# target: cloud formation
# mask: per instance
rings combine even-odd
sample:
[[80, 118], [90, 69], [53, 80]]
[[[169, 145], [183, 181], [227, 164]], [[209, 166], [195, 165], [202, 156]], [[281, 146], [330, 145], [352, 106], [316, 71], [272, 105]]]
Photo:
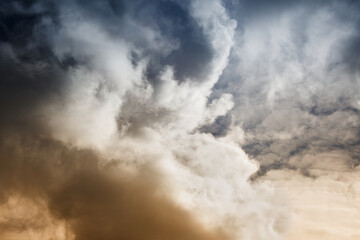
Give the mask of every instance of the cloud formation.
[[[1, 15], [2, 36], [1, 51], [2, 61], [1, 68], [5, 77], [1, 86], [1, 132], [2, 210], [1, 231], [4, 237], [26, 237], [32, 239], [116, 239], [120, 238], [141, 239], [261, 239], [278, 238], [284, 227], [287, 214], [281, 200], [273, 198], [274, 192], [269, 184], [252, 184], [247, 180], [259, 168], [230, 137], [218, 138], [198, 131], [205, 125], [210, 124], [234, 107], [232, 94], [223, 94], [209, 101], [212, 88], [219, 78], [228, 62], [237, 22], [230, 18], [220, 1], [196, 1], [100, 1], [64, 1], [4, 2]], [[35, 210], [29, 216], [20, 209], [28, 205]], [[20, 204], [12, 211], [5, 210], [14, 206], [14, 201]], [[38, 216], [39, 221], [31, 224], [33, 216]]]
[[[50, 239], [249, 239], [253, 240], [280, 239], [289, 227], [288, 221], [293, 215], [290, 208], [299, 201], [288, 201], [278, 191], [288, 179], [295, 195], [297, 183], [306, 183], [310, 199], [317, 195], [318, 179], [323, 179], [331, 197], [333, 185], [352, 186], [356, 178], [346, 178], [357, 171], [359, 156], [359, 42], [359, 4], [352, 1], [244, 1], [225, 0], [147, 1], [141, 0], [65, 1], [57, 2], [44, 0], [26, 1], [1, 1], [0, 20], [0, 135], [0, 235], [5, 238]], [[334, 183], [333, 178], [339, 176], [347, 180]], [[357, 206], [357, 200], [348, 200]], [[32, 209], [28, 214], [23, 208]]]
[[[234, 10], [245, 14], [238, 16], [241, 20], [235, 38], [238, 39], [233, 49], [229, 64], [214, 89], [214, 96], [227, 92], [234, 96], [235, 106], [229, 115], [235, 125], [241, 124], [245, 132], [245, 139], [238, 139], [242, 148], [261, 163], [261, 171], [257, 174], [264, 174], [268, 169], [287, 168], [305, 171], [318, 163], [312, 161], [304, 165], [300, 159], [316, 154], [337, 151], [340, 159], [347, 159], [349, 168], [358, 164], [359, 134], [359, 75], [356, 56], [359, 32], [358, 4], [350, 1], [315, 2], [305, 1], [276, 1], [265, 8], [266, 3], [242, 1], [238, 2], [232, 1]], [[224, 129], [216, 126], [208, 131], [216, 133], [220, 129], [224, 133]], [[242, 12], [251, 9], [248, 13]]]
[[[157, 176], [152, 174], [150, 170], [143, 169], [139, 177], [132, 177], [118, 171], [114, 161], [100, 168], [100, 159], [92, 151], [71, 149], [56, 141], [39, 138], [32, 136], [27, 139], [18, 135], [8, 135], [1, 143], [1, 198], [4, 203], [15, 197], [19, 196], [29, 199], [25, 204], [37, 203], [44, 208], [43, 200], [48, 206], [50, 216], [38, 216], [36, 220], [27, 219], [23, 222], [19, 221], [27, 215], [8, 216], [9, 220], [3, 219], [0, 230], [18, 232], [34, 229], [49, 228], [48, 219], [63, 220], [73, 235], [75, 239], [117, 239], [121, 238], [138, 239], [146, 239], [150, 238], [163, 239], [221, 239], [228, 238], [223, 234], [209, 231], [203, 227], [186, 212], [172, 202], [156, 187]], [[122, 177], [110, 177], [116, 173]], [[62, 233], [63, 239], [68, 239], [65, 233]], [[44, 236], [52, 239], [57, 236]], [[109, 171], [113, 171], [112, 175]]]

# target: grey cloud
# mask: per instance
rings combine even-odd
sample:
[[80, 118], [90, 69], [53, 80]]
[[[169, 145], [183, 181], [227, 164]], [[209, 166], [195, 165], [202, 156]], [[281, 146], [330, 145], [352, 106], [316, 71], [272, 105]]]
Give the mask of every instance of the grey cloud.
[[[244, 15], [239, 17], [237, 36], [238, 41], [233, 50], [230, 62], [221, 79], [214, 87], [213, 98], [224, 91], [234, 95], [235, 106], [231, 113], [233, 125], [242, 124], [246, 135], [245, 141], [240, 144], [246, 152], [259, 161], [261, 165], [259, 175], [265, 174], [268, 170], [281, 168], [300, 169], [305, 174], [306, 170], [317, 164], [302, 165], [290, 159], [297, 155], [299, 163], [304, 156], [320, 154], [338, 149], [344, 157], [339, 157], [338, 162], [344, 161], [350, 169], [358, 165], [359, 159], [358, 151], [359, 147], [359, 107], [358, 52], [359, 18], [357, 14], [359, 7], [358, 3], [350, 1], [321, 1], [317, 2], [301, 1], [282, 1], [268, 2], [270, 8], [266, 8], [267, 4], [260, 1], [229, 1], [228, 4], [235, 4], [232, 10]], [[229, 127], [219, 124], [216, 128], [224, 128]], [[323, 161], [314, 157], [314, 161]], [[249, 7], [251, 12], [245, 12]]]
[[232, 121], [231, 116], [230, 114], [225, 114], [227, 115], [217, 117], [214, 122], [208, 125], [206, 125], [202, 126], [199, 130], [202, 132], [210, 133], [215, 136], [217, 137], [226, 136], [227, 133]]
[[[150, 62], [148, 66], [147, 73], [149, 78], [156, 83], [159, 74], [167, 64], [174, 67], [176, 79], [183, 81], [187, 78], [200, 81], [204, 78], [209, 64], [213, 56], [213, 50], [208, 40], [203, 31], [191, 14], [189, 9], [190, 1], [146, 1], [138, 0], [136, 1], [86, 1], [85, 5], [83, 1], [71, 2], [66, 1], [62, 6], [66, 11], [70, 5], [79, 10], [84, 16], [101, 23], [102, 27], [109, 33], [134, 44], [139, 53], [134, 52], [135, 62], [137, 58], [150, 58]], [[155, 41], [165, 41], [176, 44], [169, 50], [163, 49], [154, 49], [154, 42], [146, 37], [144, 32], [144, 28], [151, 29], [159, 34]]]
[[[1, 88], [2, 108], [4, 112], [15, 113], [4, 116], [1, 121], [15, 122], [24, 116], [36, 115], [36, 111], [40, 108], [43, 102], [64, 98], [65, 89], [69, 82], [68, 73], [79, 68], [92, 68], [89, 57], [87, 52], [76, 51], [81, 46], [71, 40], [62, 38], [62, 31], [66, 30], [66, 21], [90, 21], [96, 24], [116, 41], [123, 41], [131, 43], [131, 58], [135, 66], [145, 59], [149, 60], [145, 70], [146, 80], [152, 84], [155, 90], [160, 86], [159, 76], [167, 65], [173, 66], [175, 79], [182, 83], [185, 79], [202, 82], [206, 79], [214, 53], [208, 38], [190, 12], [190, 1], [103, 1], [72, 1], [55, 2], [47, 1], [2, 1], [2, 10], [0, 14], [0, 40], [2, 44], [1, 69], [3, 77]], [[66, 48], [61, 51], [55, 49], [56, 39], [61, 39]], [[112, 88], [104, 81], [98, 90]], [[147, 37], [148, 31], [152, 31], [153, 36]]]

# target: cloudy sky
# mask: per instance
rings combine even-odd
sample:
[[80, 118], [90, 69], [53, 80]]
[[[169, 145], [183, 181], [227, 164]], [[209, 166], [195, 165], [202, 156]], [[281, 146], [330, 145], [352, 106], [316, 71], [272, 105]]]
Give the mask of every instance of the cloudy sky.
[[0, 238], [6, 240], [251, 240], [360, 240], [360, 4], [354, 0], [273, 0], [51, 0], [0, 0]]

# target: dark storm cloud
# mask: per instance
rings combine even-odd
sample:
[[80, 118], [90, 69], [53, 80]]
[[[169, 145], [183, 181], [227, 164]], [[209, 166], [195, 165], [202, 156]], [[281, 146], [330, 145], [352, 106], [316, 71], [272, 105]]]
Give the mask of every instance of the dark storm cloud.
[[46, 2], [30, 1], [1, 1], [0, 20], [0, 72], [1, 76], [0, 87], [0, 111], [2, 116], [0, 120], [1, 123], [0, 128], [15, 127], [23, 128], [23, 126], [34, 124], [34, 119], [37, 118], [37, 110], [41, 105], [52, 97], [60, 93], [63, 87], [66, 83], [64, 76], [65, 70], [77, 64], [76, 60], [69, 55], [59, 60], [54, 54], [51, 44], [48, 37], [59, 29], [59, 23], [57, 17], [57, 12], [54, 5]]
[[[88, 18], [96, 22], [108, 33], [116, 38], [130, 42], [135, 46], [137, 52], [133, 51], [133, 63], [136, 64], [145, 58], [150, 59], [147, 69], [147, 77], [156, 87], [159, 73], [163, 71], [165, 66], [170, 65], [174, 68], [175, 78], [183, 82], [187, 77], [200, 82], [205, 76], [213, 56], [209, 41], [198, 24], [189, 12], [189, 1], [83, 1], [79, 0], [58, 2], [46, 1], [1, 1], [0, 20], [0, 26], [1, 58], [0, 69], [2, 77], [0, 89], [1, 107], [3, 112], [8, 112], [1, 120], [10, 123], [21, 122], [24, 118], [31, 119], [42, 103], [60, 95], [68, 82], [67, 76], [68, 70], [75, 69], [81, 65], [87, 67], [87, 57], [69, 51], [60, 55], [55, 53], [53, 39], [57, 39], [59, 32], [65, 27], [59, 15], [65, 13], [65, 17], [72, 16], [78, 16], [78, 18]], [[170, 50], [162, 49], [152, 49], [153, 40], [146, 40], [142, 27], [146, 27], [159, 33], [162, 39], [157, 40], [174, 42], [176, 46], [170, 47]], [[78, 47], [70, 42], [67, 46]]]
[[[133, 60], [136, 62], [145, 57], [150, 57], [150, 62], [148, 70], [149, 74], [156, 77], [165, 65], [170, 65], [174, 67], [176, 78], [180, 80], [187, 78], [201, 80], [205, 73], [213, 55], [209, 42], [198, 24], [189, 13], [189, 2], [163, 1], [85, 1], [79, 1], [74, 2], [66, 1], [59, 3], [44, 1], [2, 1], [0, 15], [0, 41], [2, 45], [2, 63], [4, 72], [10, 66], [13, 70], [18, 63], [18, 70], [23, 76], [17, 76], [15, 81], [21, 81], [27, 77], [31, 78], [32, 72], [26, 73], [26, 69], [39, 72], [43, 71], [47, 72], [54, 71], [54, 75], [58, 75], [58, 68], [74, 67], [78, 63], [85, 61], [77, 56], [72, 56], [70, 52], [65, 56], [58, 57], [54, 55], [52, 43], [48, 36], [55, 36], [63, 26], [59, 19], [59, 11], [64, 11], [68, 14], [72, 14], [70, 9], [75, 10], [96, 21], [108, 32], [121, 39], [134, 43], [136, 47], [142, 50], [142, 54]], [[141, 35], [141, 31], [134, 33], [127, 22], [134, 21], [138, 24], [159, 31], [162, 37], [170, 41], [179, 42], [177, 46], [169, 52], [164, 54], [161, 50], [150, 50], [149, 46], [154, 42], [146, 42]], [[37, 76], [37, 83], [41, 85], [57, 83], [61, 85], [61, 80], [50, 77], [46, 82]], [[10, 68], [11, 73], [2, 75], [14, 78]], [[13, 80], [5, 79], [3, 81], [13, 84]]]
[[[210, 45], [209, 41], [204, 34], [201, 28], [189, 12], [189, 1], [157, 1], [153, 2], [145, 1], [138, 1], [130, 12], [130, 16], [146, 26], [156, 26], [156, 30], [160, 31], [161, 35], [166, 37], [173, 41], [178, 42], [179, 45], [169, 54], [163, 55], [163, 52], [149, 52], [145, 54], [151, 56], [151, 62], [148, 71], [150, 77], [156, 77], [162, 69], [163, 65], [170, 65], [174, 67], [176, 79], [182, 81], [186, 78], [190, 78], [199, 81], [203, 80], [209, 64], [213, 56], [213, 50]], [[144, 44], [140, 47], [144, 48]]]
[[[149, 79], [150, 77], [154, 82], [165, 65], [170, 65], [174, 67], [176, 79], [183, 82], [187, 77], [198, 81], [202, 81], [213, 57], [213, 50], [207, 38], [198, 24], [193, 18], [190, 13], [190, 1], [145, 1], [141, 0], [131, 1], [86, 1], [86, 4], [80, 0], [75, 2], [67, 1], [61, 5], [66, 8], [70, 5], [81, 12], [86, 16], [101, 23], [102, 26], [107, 32], [124, 39], [134, 44], [143, 53], [139, 54], [134, 53], [135, 59], [145, 57], [150, 58], [150, 63], [147, 70]], [[134, 22], [139, 26], [143, 26], [158, 32], [163, 39], [157, 39], [160, 41], [166, 41], [173, 42], [177, 45], [169, 52], [164, 49], [152, 50], [154, 43], [149, 42], [143, 34], [142, 29], [134, 29], [134, 25], [129, 25], [129, 22]]]
[[27, 63], [37, 64], [44, 63], [52, 64], [57, 62], [53, 55], [50, 44], [48, 42], [48, 35], [58, 27], [57, 15], [55, 7], [51, 4], [45, 2], [35, 5], [34, 3], [18, 1], [1, 1], [0, 20], [0, 42], [9, 46], [16, 56], [18, 60]]

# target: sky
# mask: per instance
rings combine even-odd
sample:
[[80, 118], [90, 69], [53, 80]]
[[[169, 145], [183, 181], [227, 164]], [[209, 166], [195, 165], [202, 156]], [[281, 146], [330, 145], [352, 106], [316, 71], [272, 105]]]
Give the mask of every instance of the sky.
[[354, 240], [360, 237], [360, 4], [353, 0], [272, 0], [63, 0], [0, 0], [0, 240], [149, 240]]

